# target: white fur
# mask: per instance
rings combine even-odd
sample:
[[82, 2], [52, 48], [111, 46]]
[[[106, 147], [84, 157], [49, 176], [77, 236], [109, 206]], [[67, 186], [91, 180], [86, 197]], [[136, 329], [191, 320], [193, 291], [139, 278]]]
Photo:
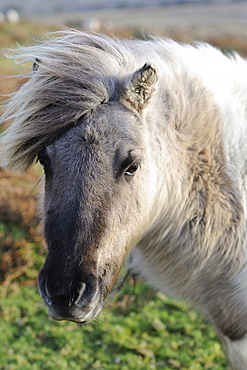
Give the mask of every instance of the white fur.
[[223, 340], [225, 341], [228, 355], [230, 362], [231, 366], [231, 370], [246, 370], [247, 368], [247, 336], [245, 336], [242, 340], [236, 341], [231, 341], [226, 337], [225, 336]]
[[247, 126], [246, 122], [247, 118], [247, 62], [237, 54], [234, 54], [230, 57], [226, 58], [221, 51], [206, 44], [201, 44], [198, 49], [185, 48], [188, 52], [181, 51], [183, 59], [187, 61], [187, 68], [191, 69], [191, 73], [195, 73], [203, 82], [214, 98], [216, 105], [220, 107], [223, 119], [223, 124], [222, 131], [228, 168], [229, 172], [235, 177], [237, 176], [240, 188], [244, 198], [245, 207], [246, 209], [247, 179], [246, 173], [247, 169], [247, 164], [246, 160], [247, 154]]

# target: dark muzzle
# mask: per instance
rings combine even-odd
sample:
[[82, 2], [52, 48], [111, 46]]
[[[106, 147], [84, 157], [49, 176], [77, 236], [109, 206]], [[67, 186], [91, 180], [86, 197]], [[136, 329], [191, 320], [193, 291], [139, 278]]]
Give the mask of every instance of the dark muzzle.
[[66, 320], [85, 323], [89, 322], [98, 314], [102, 307], [102, 304], [98, 280], [92, 276], [78, 280], [78, 278], [67, 278], [63, 276], [61, 279], [55, 279], [54, 275], [48, 275], [42, 270], [39, 275], [38, 285], [41, 296], [48, 307], [50, 316], [56, 320]]

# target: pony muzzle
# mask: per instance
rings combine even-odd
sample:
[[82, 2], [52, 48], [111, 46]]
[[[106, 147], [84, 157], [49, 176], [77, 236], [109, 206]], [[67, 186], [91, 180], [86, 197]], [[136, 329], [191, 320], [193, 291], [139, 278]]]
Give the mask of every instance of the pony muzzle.
[[40, 293], [44, 301], [49, 309], [49, 315], [55, 320], [59, 321], [64, 320], [76, 322], [81, 323], [87, 323], [93, 320], [98, 314], [102, 310], [103, 302], [100, 298], [100, 291], [98, 282], [91, 283], [79, 282], [76, 288], [72, 291], [61, 294], [61, 289], [57, 292], [52, 293], [49, 289], [49, 287], [47, 279], [41, 278], [38, 285]]

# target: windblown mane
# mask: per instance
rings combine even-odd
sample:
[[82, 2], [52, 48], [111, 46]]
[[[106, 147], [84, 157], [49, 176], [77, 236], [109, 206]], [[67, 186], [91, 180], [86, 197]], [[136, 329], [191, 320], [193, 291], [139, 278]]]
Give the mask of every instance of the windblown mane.
[[117, 85], [122, 73], [127, 67], [131, 67], [131, 54], [126, 44], [105, 36], [97, 35], [90, 35], [75, 31], [69, 31], [62, 35], [38, 45], [19, 49], [18, 54], [15, 58], [19, 58], [22, 62], [33, 61], [34, 65], [34, 71], [28, 82], [24, 84], [9, 102], [2, 118], [2, 122], [12, 120], [11, 125], [0, 138], [2, 165], [12, 169], [26, 170], [36, 158], [38, 152], [71, 126], [76, 124], [89, 112], [99, 105], [112, 99], [117, 92]]
[[[166, 90], [174, 91], [181, 96], [179, 105], [174, 103], [182, 116], [183, 109], [186, 118], [189, 114], [188, 105], [182, 96], [188, 96], [188, 75], [191, 81], [195, 80], [193, 90], [195, 94], [201, 83], [205, 85], [225, 112], [229, 109], [223, 109], [228, 100], [224, 96], [232, 82], [229, 77], [229, 84], [225, 83], [225, 73], [222, 74], [224, 83], [224, 94], [215, 92], [219, 91], [216, 69], [213, 62], [209, 69], [207, 60], [214, 60], [228, 74], [229, 68], [239, 68], [243, 63], [238, 58], [238, 64], [225, 57], [222, 53], [206, 44], [198, 44], [194, 46], [180, 44], [160, 38], [155, 38], [150, 41], [130, 40], [119, 40], [102, 35], [88, 34], [79, 31], [69, 30], [64, 32], [55, 33], [55, 36], [35, 46], [19, 48], [14, 58], [23, 62], [32, 61], [34, 65], [34, 70], [30, 78], [9, 101], [0, 121], [4, 122], [11, 121], [11, 124], [0, 137], [0, 155], [1, 165], [12, 169], [25, 171], [34, 161], [39, 151], [61, 135], [72, 126], [81, 122], [83, 118], [99, 105], [108, 101], [118, 99], [122, 88], [135, 71], [141, 68], [145, 63], [154, 64], [159, 76], [159, 85], [166, 86]], [[189, 120], [185, 119], [186, 124], [193, 121], [192, 116]], [[164, 106], [163, 91], [160, 98]]]

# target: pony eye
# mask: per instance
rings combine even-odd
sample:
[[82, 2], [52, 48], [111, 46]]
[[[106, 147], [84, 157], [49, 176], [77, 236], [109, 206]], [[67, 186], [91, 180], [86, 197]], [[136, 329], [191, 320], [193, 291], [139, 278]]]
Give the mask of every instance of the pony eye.
[[125, 175], [129, 176], [133, 176], [137, 170], [139, 166], [139, 165], [138, 163], [134, 163], [125, 171]]
[[47, 154], [45, 150], [46, 149], [44, 149], [40, 151], [38, 155], [37, 160], [43, 168], [45, 170], [47, 166]]

